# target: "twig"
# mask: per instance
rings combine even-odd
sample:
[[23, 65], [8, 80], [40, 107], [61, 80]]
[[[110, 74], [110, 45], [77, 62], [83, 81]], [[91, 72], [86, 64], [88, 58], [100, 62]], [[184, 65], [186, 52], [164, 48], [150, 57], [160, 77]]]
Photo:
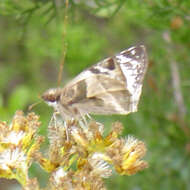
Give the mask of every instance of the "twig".
[[179, 73], [178, 66], [176, 62], [176, 60], [175, 62], [174, 60], [170, 62], [170, 66], [172, 78], [173, 91], [174, 95], [177, 105], [179, 112], [180, 118], [183, 119], [185, 118], [186, 112], [186, 108], [184, 102], [183, 97], [180, 86], [180, 78]]
[[172, 55], [172, 49], [171, 51], [172, 44], [169, 32], [167, 30], [163, 35], [164, 40], [168, 43], [168, 48], [167, 48], [169, 56], [167, 57], [170, 57], [169, 61], [171, 73], [172, 82], [174, 98], [178, 109], [179, 115], [179, 123], [183, 130], [186, 135], [190, 136], [190, 132], [188, 128], [185, 123], [186, 109], [186, 107], [184, 103], [183, 95], [181, 90], [181, 86], [180, 75], [177, 62], [174, 59]]
[[64, 14], [63, 27], [63, 36], [62, 34], [63, 40], [63, 53], [62, 58], [60, 62], [59, 72], [58, 76], [58, 80], [57, 82], [59, 87], [62, 79], [63, 68], [65, 61], [66, 52], [67, 48], [67, 45], [65, 41], [66, 34], [67, 30], [65, 29], [67, 29], [68, 17], [68, 9], [69, 1], [67, 0], [65, 0], [65, 10]]

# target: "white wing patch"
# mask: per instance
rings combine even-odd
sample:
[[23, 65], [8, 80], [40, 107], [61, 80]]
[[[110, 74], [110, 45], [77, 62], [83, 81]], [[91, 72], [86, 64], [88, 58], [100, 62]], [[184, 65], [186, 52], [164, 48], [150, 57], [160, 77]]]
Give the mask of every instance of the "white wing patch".
[[125, 56], [121, 54], [122, 55], [117, 55], [116, 58], [117, 58], [119, 63], [125, 63], [133, 61], [132, 60], [132, 59]]

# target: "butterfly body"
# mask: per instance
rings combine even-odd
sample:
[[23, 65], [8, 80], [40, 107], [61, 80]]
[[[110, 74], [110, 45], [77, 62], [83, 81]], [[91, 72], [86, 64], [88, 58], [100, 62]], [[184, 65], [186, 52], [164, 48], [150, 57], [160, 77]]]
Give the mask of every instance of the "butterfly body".
[[98, 114], [126, 114], [137, 111], [138, 104], [141, 93], [143, 80], [145, 75], [148, 63], [147, 58], [146, 51], [144, 46], [140, 45], [135, 47], [130, 48], [119, 53], [112, 57], [106, 59], [98, 63], [83, 71], [63, 88], [50, 89], [43, 94], [42, 97], [49, 105], [54, 107], [56, 111], [60, 113], [64, 120], [80, 117], [89, 113]]

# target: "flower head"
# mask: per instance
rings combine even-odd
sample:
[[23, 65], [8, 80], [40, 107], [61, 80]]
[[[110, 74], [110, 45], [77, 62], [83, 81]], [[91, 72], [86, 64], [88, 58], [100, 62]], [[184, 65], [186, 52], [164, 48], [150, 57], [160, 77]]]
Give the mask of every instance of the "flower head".
[[146, 151], [146, 149], [145, 144], [141, 141], [138, 140], [131, 136], [129, 136], [125, 139], [119, 139], [109, 148], [108, 149], [108, 154], [112, 160], [117, 172], [123, 175], [130, 175], [135, 174], [135, 173], [148, 167], [148, 164], [144, 161], [140, 159], [145, 155]]
[[39, 149], [39, 138], [37, 138], [36, 133], [39, 126], [38, 117], [34, 113], [30, 113], [25, 117], [22, 111], [17, 111], [10, 125], [8, 125], [4, 122], [0, 122], [0, 177], [12, 178], [16, 179], [22, 184], [26, 184], [28, 179], [28, 170], [32, 160], [32, 154]]

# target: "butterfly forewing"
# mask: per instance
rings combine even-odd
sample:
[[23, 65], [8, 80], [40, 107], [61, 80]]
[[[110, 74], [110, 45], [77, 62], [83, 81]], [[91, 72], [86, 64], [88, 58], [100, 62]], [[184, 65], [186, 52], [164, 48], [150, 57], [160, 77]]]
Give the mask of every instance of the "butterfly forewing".
[[[137, 111], [137, 107], [139, 100], [141, 92], [144, 75], [145, 75], [148, 63], [145, 48], [145, 47], [141, 45], [139, 46], [133, 47], [123, 51], [115, 56], [108, 58], [100, 62], [85, 70], [81, 73], [69, 83], [66, 86], [63, 90], [62, 97], [59, 103], [63, 106], [68, 105], [71, 109], [71, 107], [81, 114], [91, 113], [100, 114], [126, 114]], [[65, 97], [69, 97], [70, 99], [67, 103], [65, 100]]]

